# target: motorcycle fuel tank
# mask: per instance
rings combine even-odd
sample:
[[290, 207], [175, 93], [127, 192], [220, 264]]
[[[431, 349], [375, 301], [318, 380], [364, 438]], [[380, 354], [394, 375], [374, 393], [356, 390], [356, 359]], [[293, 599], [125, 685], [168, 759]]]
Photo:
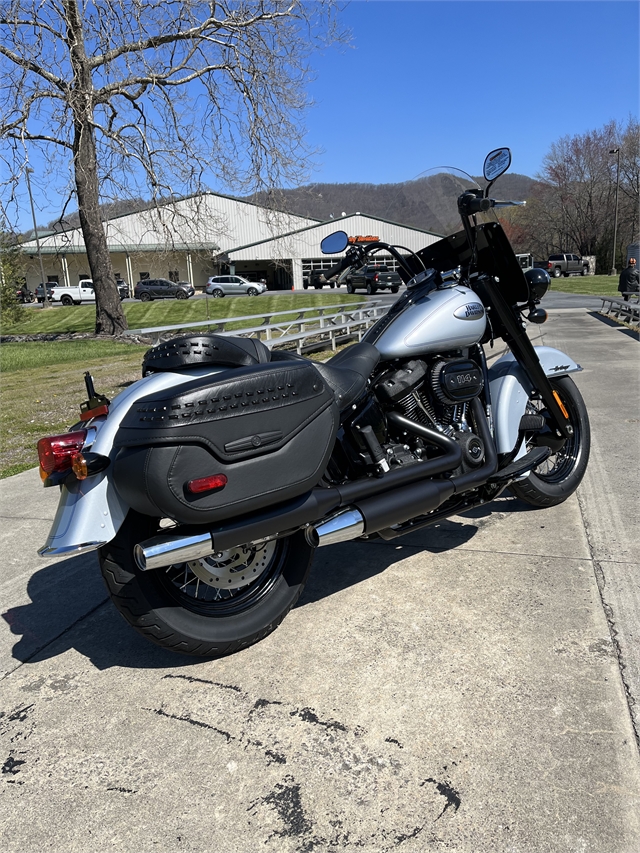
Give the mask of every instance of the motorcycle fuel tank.
[[482, 338], [486, 327], [486, 311], [480, 299], [471, 289], [458, 285], [432, 291], [397, 316], [374, 343], [384, 360], [405, 357], [410, 354], [429, 354], [471, 346]]

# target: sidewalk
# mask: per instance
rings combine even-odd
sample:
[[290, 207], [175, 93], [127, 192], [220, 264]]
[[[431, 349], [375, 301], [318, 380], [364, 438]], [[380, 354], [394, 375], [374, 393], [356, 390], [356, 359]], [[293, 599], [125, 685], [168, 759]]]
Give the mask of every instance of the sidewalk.
[[236, 853], [353, 850], [362, 853], [448, 851], [466, 853], [636, 853], [640, 848], [640, 757], [632, 720], [640, 693], [640, 615], [637, 469], [627, 462], [639, 449], [638, 341], [580, 310], [557, 311], [542, 329], [543, 343], [566, 350], [586, 369], [575, 378], [588, 404], [594, 437], [591, 461], [580, 492], [559, 507], [532, 511], [507, 495], [483, 509], [394, 541], [355, 542], [318, 550], [305, 596], [276, 632], [259, 644], [221, 661], [195, 662], [157, 649], [131, 631], [107, 599], [93, 554], [54, 562], [36, 557], [57, 504], [55, 489], [43, 490], [34, 470], [0, 482], [2, 537], [0, 648], [4, 676], [0, 706], [1, 790], [0, 847], [4, 853], [186, 851]]

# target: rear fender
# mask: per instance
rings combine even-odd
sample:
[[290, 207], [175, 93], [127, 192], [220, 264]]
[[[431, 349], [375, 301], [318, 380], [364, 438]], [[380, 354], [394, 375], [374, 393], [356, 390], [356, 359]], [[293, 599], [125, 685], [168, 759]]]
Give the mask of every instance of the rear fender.
[[[130, 507], [119, 497], [110, 476], [111, 466], [104, 471], [81, 481], [75, 480], [61, 487], [61, 495], [57, 512], [45, 544], [38, 552], [42, 557], [91, 551], [105, 544], [115, 537]], [[146, 395], [188, 382], [198, 377], [227, 372], [228, 368], [203, 368], [194, 368], [188, 372], [164, 372], [150, 375], [134, 383], [118, 395], [111, 404], [108, 416], [93, 423], [88, 435], [89, 444], [85, 445], [85, 449], [110, 458], [112, 463], [115, 458], [114, 440], [122, 420], [133, 404]]]
[[[517, 442], [521, 417], [525, 412], [528, 399], [532, 386], [524, 370], [510, 351], [500, 358], [489, 370], [489, 382], [497, 452], [500, 454], [511, 453]], [[538, 345], [534, 349], [547, 376], [560, 376], [581, 371], [581, 366], [564, 353], [554, 348]], [[526, 452], [523, 444], [516, 459]]]

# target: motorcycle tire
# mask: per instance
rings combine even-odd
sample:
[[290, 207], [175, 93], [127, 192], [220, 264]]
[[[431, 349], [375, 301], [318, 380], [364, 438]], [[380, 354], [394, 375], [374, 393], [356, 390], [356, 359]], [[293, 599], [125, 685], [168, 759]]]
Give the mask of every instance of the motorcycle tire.
[[[509, 488], [514, 495], [531, 506], [540, 507], [554, 506], [563, 502], [575, 492], [583, 478], [588, 463], [590, 448], [590, 428], [587, 410], [581, 394], [569, 376], [550, 379], [551, 385], [558, 394], [569, 414], [570, 423], [573, 428], [573, 434], [565, 443], [561, 450], [551, 455], [545, 462], [523, 479], [510, 484]], [[535, 414], [540, 411], [537, 402], [530, 400], [527, 409], [527, 413]]]
[[[224, 552], [224, 556], [217, 559], [215, 554], [203, 559], [143, 572], [138, 569], [133, 556], [133, 546], [160, 531], [158, 520], [130, 511], [116, 537], [98, 551], [102, 575], [113, 602], [127, 622], [144, 636], [163, 648], [202, 658], [217, 658], [231, 654], [266, 637], [280, 624], [301, 594], [309, 573], [313, 552], [301, 532], [257, 546], [244, 546]], [[250, 570], [257, 576], [243, 586], [241, 572]], [[217, 586], [209, 584], [216, 569], [223, 578], [216, 578]], [[220, 581], [224, 582], [230, 577], [233, 588], [222, 588]]]

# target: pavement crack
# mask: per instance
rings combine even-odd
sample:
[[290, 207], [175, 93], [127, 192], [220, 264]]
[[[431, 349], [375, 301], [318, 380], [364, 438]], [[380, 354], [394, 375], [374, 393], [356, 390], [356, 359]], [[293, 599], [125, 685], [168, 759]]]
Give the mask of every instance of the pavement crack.
[[616, 626], [615, 615], [613, 608], [605, 598], [606, 578], [602, 562], [596, 558], [595, 550], [590, 533], [590, 526], [587, 518], [586, 507], [578, 489], [577, 498], [583, 526], [602, 606], [617, 659], [620, 676], [623, 687], [635, 740], [636, 748], [640, 753], [640, 734], [633, 710], [636, 700], [632, 693], [626, 674], [626, 664], [622, 648], [619, 639], [619, 633]]
[[232, 740], [236, 740], [236, 738], [228, 732], [217, 728], [206, 722], [194, 719], [192, 717], [184, 715], [177, 715], [169, 713], [161, 709], [144, 708], [142, 709], [173, 720], [187, 723], [194, 726], [214, 731], [226, 738], [227, 742]]

